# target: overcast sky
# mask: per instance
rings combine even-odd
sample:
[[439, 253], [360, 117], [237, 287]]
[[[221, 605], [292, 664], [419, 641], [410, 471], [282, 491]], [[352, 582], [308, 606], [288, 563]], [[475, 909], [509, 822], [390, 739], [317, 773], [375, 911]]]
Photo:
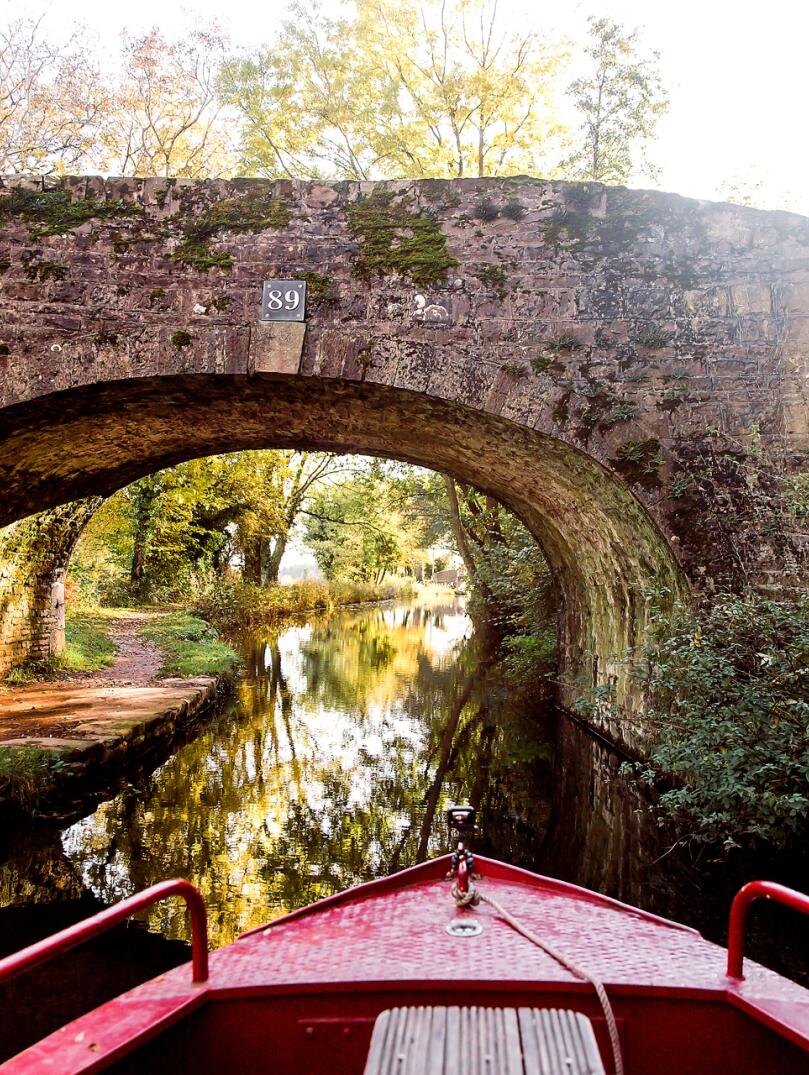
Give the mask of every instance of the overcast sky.
[[[651, 155], [661, 168], [659, 187], [691, 196], [713, 198], [724, 181], [753, 176], [766, 184], [758, 203], [770, 208], [785, 207], [809, 214], [809, 142], [806, 113], [809, 60], [809, 6], [802, 0], [772, 0], [754, 5], [744, 0], [604, 0], [597, 2], [555, 0], [540, 18], [550, 34], [582, 39], [587, 15], [609, 16], [629, 26], [642, 27], [646, 44], [660, 51], [663, 74], [671, 96], [671, 110], [661, 123], [658, 144]], [[176, 6], [163, 0], [140, 0], [134, 5], [114, 4], [106, 0], [75, 0], [47, 5], [15, 0], [0, 0], [10, 16], [47, 8], [49, 24], [66, 28], [72, 18], [82, 20], [96, 33], [100, 48], [115, 50], [118, 36], [125, 26], [135, 33], [158, 27], [171, 37], [190, 24], [216, 19], [229, 31], [236, 45], [250, 47], [272, 38], [275, 25], [288, 16], [288, 6], [275, 0], [256, 5], [255, 0], [201, 0]], [[501, 0], [501, 9], [522, 26], [526, 0]], [[527, 8], [535, 13], [543, 11], [538, 0]]]

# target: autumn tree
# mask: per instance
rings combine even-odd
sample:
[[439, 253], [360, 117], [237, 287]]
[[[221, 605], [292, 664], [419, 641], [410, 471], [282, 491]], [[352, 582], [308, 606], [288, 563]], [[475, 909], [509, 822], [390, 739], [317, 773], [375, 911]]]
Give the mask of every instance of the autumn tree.
[[42, 174], [63, 173], [78, 165], [96, 142], [99, 123], [109, 104], [109, 98], [96, 66], [81, 45], [79, 30], [65, 42], [59, 43], [48, 38], [42, 20], [18, 19], [0, 27], [0, 174], [31, 172]]
[[240, 562], [248, 576], [258, 579], [261, 541], [266, 533], [279, 531], [284, 526], [282, 485], [286, 467], [282, 452], [243, 452], [194, 460], [141, 479], [112, 496], [99, 511], [83, 536], [71, 567], [72, 574], [92, 587], [96, 579], [101, 599], [168, 597], [188, 597], [197, 582]]
[[645, 156], [660, 118], [668, 108], [668, 97], [659, 75], [659, 53], [642, 51], [637, 31], [629, 31], [611, 19], [590, 17], [589, 22], [589, 40], [584, 50], [587, 71], [570, 85], [569, 94], [581, 118], [577, 148], [563, 166], [564, 177], [616, 184], [626, 183], [636, 171], [643, 170], [654, 176], [654, 169]]
[[497, 0], [444, 0], [428, 3], [411, 0], [358, 0], [358, 30], [364, 46], [389, 90], [389, 108], [381, 114], [380, 147], [386, 155], [387, 174], [454, 177], [498, 175], [540, 171], [560, 130], [554, 108], [556, 82], [565, 54], [561, 47], [548, 45], [531, 26], [513, 30], [499, 11]]
[[236, 111], [241, 127], [241, 166], [244, 172], [273, 178], [368, 177], [378, 165], [377, 155], [367, 138], [374, 125], [374, 111], [384, 107], [358, 46], [354, 25], [346, 19], [329, 19], [315, 6], [308, 10], [295, 5], [292, 19], [284, 24], [278, 40], [245, 57], [230, 60], [224, 67], [219, 82], [222, 100]]
[[484, 0], [443, 0], [439, 3], [410, 0], [356, 0], [354, 13], [326, 19], [317, 7], [295, 7], [293, 19], [284, 25], [276, 42], [251, 56], [226, 63], [220, 83], [222, 98], [240, 114], [243, 126], [242, 161], [245, 168], [271, 176], [343, 177], [360, 180], [390, 177], [494, 175], [537, 170], [548, 158], [560, 130], [553, 107], [557, 77], [565, 54], [559, 47], [546, 44], [533, 29], [509, 30], [495, 3]]
[[135, 38], [125, 35], [123, 41], [123, 70], [113, 94], [112, 106], [101, 133], [103, 153], [107, 169], [115, 174], [147, 176], [215, 177], [232, 171], [235, 159], [231, 152], [226, 124], [222, 116], [222, 105], [216, 95], [216, 82], [226, 48], [226, 39], [216, 27], [191, 31], [179, 41], [168, 41], [157, 29]]

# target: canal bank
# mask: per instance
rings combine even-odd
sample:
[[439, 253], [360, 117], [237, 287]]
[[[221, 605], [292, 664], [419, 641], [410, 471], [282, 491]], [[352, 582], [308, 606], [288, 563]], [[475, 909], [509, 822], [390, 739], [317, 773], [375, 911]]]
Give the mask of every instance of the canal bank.
[[66, 819], [79, 815], [100, 798], [115, 790], [134, 771], [156, 766], [195, 732], [229, 692], [234, 678], [226, 672], [214, 677], [164, 680], [152, 687], [34, 687], [18, 689], [5, 695], [0, 703], [0, 816], [11, 814], [50, 819]]
[[107, 620], [103, 637], [114, 652], [113, 658], [85, 673], [68, 672], [60, 681], [37, 681], [0, 691], [0, 814], [44, 820], [66, 820], [79, 816], [122, 787], [127, 780], [152, 770], [192, 737], [232, 691], [237, 655], [214, 637], [200, 638], [210, 628], [184, 613], [128, 611]]

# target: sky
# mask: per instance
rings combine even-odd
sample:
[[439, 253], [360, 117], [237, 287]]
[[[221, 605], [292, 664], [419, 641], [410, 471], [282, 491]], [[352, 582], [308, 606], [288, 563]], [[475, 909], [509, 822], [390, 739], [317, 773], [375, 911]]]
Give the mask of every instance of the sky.
[[[671, 97], [671, 109], [661, 122], [657, 143], [651, 155], [661, 171], [657, 187], [694, 197], [717, 198], [724, 183], [762, 181], [763, 187], [754, 202], [766, 208], [787, 208], [809, 215], [809, 143], [806, 112], [809, 101], [809, 6], [800, 0], [768, 0], [767, 4], [729, 0], [556, 0], [544, 10], [540, 0], [500, 0], [501, 10], [520, 27], [528, 10], [549, 35], [583, 39], [587, 15], [606, 16], [641, 30], [644, 43], [660, 52], [662, 73]], [[97, 36], [100, 48], [114, 50], [123, 27], [138, 33], [157, 27], [170, 37], [191, 25], [216, 19], [228, 31], [237, 46], [249, 48], [271, 39], [278, 23], [289, 17], [289, 5], [273, 0], [257, 5], [254, 0], [197, 0], [176, 6], [161, 0], [139, 0], [136, 5], [111, 4], [108, 0], [72, 0], [71, 4], [0, 0], [9, 15], [29, 14], [45, 8], [49, 25], [66, 29], [72, 19], [82, 20]], [[334, 7], [335, 0], [325, 0], [324, 8]]]

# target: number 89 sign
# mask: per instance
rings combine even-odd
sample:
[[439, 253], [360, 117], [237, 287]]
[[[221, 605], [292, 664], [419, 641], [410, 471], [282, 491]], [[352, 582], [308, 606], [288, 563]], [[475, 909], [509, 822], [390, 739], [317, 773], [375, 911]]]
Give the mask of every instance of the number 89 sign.
[[263, 284], [261, 311], [261, 321], [303, 321], [305, 316], [306, 290], [306, 285], [305, 281], [285, 280], [265, 280]]

